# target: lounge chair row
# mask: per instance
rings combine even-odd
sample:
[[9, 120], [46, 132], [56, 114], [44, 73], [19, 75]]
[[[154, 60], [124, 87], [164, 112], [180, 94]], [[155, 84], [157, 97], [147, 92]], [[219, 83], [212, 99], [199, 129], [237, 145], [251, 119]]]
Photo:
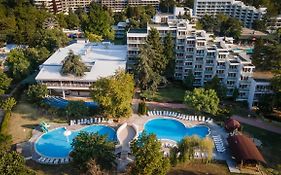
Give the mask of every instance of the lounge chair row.
[[213, 139], [215, 144], [216, 150], [220, 153], [222, 153], [226, 151], [226, 147], [225, 149], [223, 141], [220, 135], [215, 135], [217, 136], [212, 136]]
[[167, 143], [162, 143], [162, 146], [165, 148], [170, 148], [177, 147], [177, 144]]
[[46, 164], [56, 165], [59, 164], [66, 164], [70, 162], [71, 160], [72, 162], [72, 158], [69, 157], [65, 158], [54, 158], [40, 157], [38, 160], [39, 163]]
[[84, 119], [70, 120], [70, 125], [77, 125], [75, 124], [80, 125], [89, 124], [98, 123], [102, 123], [107, 122], [106, 118], [92, 118], [86, 119], [86, 118]]
[[199, 152], [195, 151], [194, 154], [194, 158], [200, 159], [201, 157], [203, 159], [208, 157], [208, 154], [204, 152]]
[[191, 121], [195, 121], [211, 123], [213, 122], [213, 119], [209, 118], [209, 116], [206, 120], [205, 116], [188, 115], [185, 115], [180, 113], [168, 111], [148, 111], [148, 116], [165, 116], [172, 117], [184, 120]]

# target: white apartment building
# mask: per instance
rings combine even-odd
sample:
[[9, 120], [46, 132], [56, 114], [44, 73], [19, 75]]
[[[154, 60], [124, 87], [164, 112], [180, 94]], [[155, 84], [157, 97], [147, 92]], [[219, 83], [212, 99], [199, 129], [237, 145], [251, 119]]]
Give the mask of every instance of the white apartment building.
[[147, 29], [137, 29], [129, 30], [127, 34], [128, 60], [128, 69], [132, 71], [135, 60], [139, 53], [140, 47], [144, 44], [149, 31], [152, 27], [157, 29], [159, 32], [161, 37], [164, 37], [170, 31], [175, 38], [176, 57], [175, 78], [182, 81], [188, 74], [191, 70], [195, 77], [194, 86], [203, 86], [207, 81], [211, 80], [214, 76], [218, 76], [222, 83], [226, 85], [228, 90], [227, 95], [231, 96], [236, 87], [239, 91], [238, 101], [246, 101], [248, 100], [252, 76], [255, 67], [251, 62], [245, 50], [241, 49], [233, 43], [233, 38], [215, 37], [211, 34], [207, 33], [203, 30], [196, 30], [194, 24], [190, 24], [188, 20], [176, 19], [168, 21], [167, 25], [161, 24], [149, 24]]
[[38, 8], [41, 9], [46, 9], [50, 12], [54, 13], [58, 13], [63, 12], [62, 0], [33, 0], [34, 5]]
[[277, 30], [281, 28], [281, 14], [275, 17], [273, 17], [268, 21], [267, 26], [268, 26], [267, 31], [271, 33], [276, 31]]
[[[36, 77], [35, 80], [39, 83], [47, 85], [48, 90], [51, 91], [61, 93], [64, 98], [66, 94], [67, 95], [82, 96], [89, 96], [89, 88], [94, 82], [100, 78], [105, 77], [111, 76], [115, 74], [116, 70], [121, 69], [126, 69], [127, 49], [125, 45], [115, 45], [108, 43], [92, 43], [82, 40], [63, 48], [61, 48], [48, 58], [40, 67], [40, 71]], [[80, 55], [82, 61], [88, 67], [89, 71], [84, 73], [86, 74], [82, 77], [78, 77], [71, 75], [63, 75], [60, 73], [64, 60], [67, 56], [71, 49], [76, 55]]]
[[86, 12], [88, 7], [91, 2], [95, 2], [107, 7], [113, 11], [114, 12], [119, 12], [123, 10], [128, 6], [144, 6], [149, 5], [153, 6], [158, 9], [160, 1], [161, 0], [33, 0], [35, 5], [39, 8], [43, 5], [51, 12], [57, 13], [62, 12], [67, 12], [70, 10], [74, 11], [80, 8], [84, 8]]
[[270, 81], [273, 77], [273, 74], [268, 72], [254, 72], [253, 77], [251, 80], [250, 93], [248, 98], [248, 102], [249, 108], [255, 107], [260, 97], [265, 94], [271, 94], [273, 93]]
[[198, 17], [199, 18], [203, 17], [205, 15], [210, 15], [214, 16], [220, 14], [224, 14], [235, 18], [239, 20], [243, 23], [245, 27], [251, 28], [254, 20], [258, 20], [261, 19], [266, 12], [266, 8], [258, 8], [258, 9], [252, 6], [248, 6], [243, 3], [244, 2], [233, 0], [195, 0], [194, 3], [194, 15]]

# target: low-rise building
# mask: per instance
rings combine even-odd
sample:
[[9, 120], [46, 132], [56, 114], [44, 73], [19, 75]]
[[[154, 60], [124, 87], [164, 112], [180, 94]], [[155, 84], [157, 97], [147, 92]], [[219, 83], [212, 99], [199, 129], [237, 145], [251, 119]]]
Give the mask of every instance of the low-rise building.
[[265, 94], [271, 94], [273, 93], [271, 84], [270, 82], [273, 77], [273, 74], [269, 72], [254, 72], [253, 77], [251, 80], [250, 91], [249, 97], [248, 98], [248, 102], [249, 108], [252, 108], [256, 106], [258, 102], [260, 97]]
[[245, 27], [250, 28], [251, 28], [254, 21], [262, 19], [262, 18], [266, 12], [266, 8], [258, 8], [258, 9], [252, 6], [248, 6], [243, 3], [242, 1], [230, 0], [195, 0], [194, 3], [194, 9], [193, 14], [199, 18], [203, 17], [205, 15], [210, 15], [214, 16], [220, 14], [224, 14], [237, 19], [241, 21]]
[[[60, 48], [43, 63], [40, 67], [40, 71], [36, 77], [36, 81], [47, 86], [48, 90], [57, 92], [62, 93], [62, 96], [65, 97], [65, 95], [82, 96], [88, 96], [90, 87], [94, 82], [100, 78], [105, 77], [111, 76], [115, 74], [116, 70], [121, 69], [126, 69], [127, 53], [127, 49], [125, 45], [114, 45], [110, 43], [106, 42], [102, 43], [92, 43], [82, 40], [64, 48]], [[70, 50], [71, 50], [77, 55], [81, 56], [81, 60], [88, 68], [88, 70], [83, 77], [78, 77], [71, 75], [62, 75], [61, 70], [64, 60], [67, 56]]]

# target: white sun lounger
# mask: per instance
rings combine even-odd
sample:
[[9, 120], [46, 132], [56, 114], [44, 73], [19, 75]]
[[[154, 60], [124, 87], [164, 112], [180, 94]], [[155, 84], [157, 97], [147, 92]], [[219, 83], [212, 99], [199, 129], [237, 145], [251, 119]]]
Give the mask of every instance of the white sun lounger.
[[58, 164], [59, 160], [60, 159], [55, 159], [53, 163], [56, 164]]
[[78, 119], [77, 122], [78, 125], [80, 125], [80, 119]]
[[198, 116], [195, 116], [195, 121], [198, 121]]
[[202, 116], [202, 121], [205, 122], [205, 116]]
[[66, 164], [69, 163], [69, 158], [66, 158], [64, 159]]
[[169, 115], [169, 117], [172, 117], [173, 114], [170, 110]]

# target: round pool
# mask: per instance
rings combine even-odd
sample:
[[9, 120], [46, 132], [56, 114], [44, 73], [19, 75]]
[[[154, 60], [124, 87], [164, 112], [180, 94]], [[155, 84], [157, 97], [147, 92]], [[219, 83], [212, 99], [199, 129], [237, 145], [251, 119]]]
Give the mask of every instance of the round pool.
[[189, 128], [190, 127], [185, 127], [185, 125], [179, 121], [172, 119], [166, 119], [160, 118], [158, 119], [154, 119], [149, 121], [144, 125], [144, 129], [147, 133], [156, 135], [158, 139], [167, 139], [177, 141], [177, 142], [183, 139], [183, 138], [187, 136], [191, 136], [195, 135], [199, 137], [199, 138], [203, 138], [207, 136], [209, 133], [209, 129], [207, 126], [199, 125]]
[[77, 136], [80, 131], [91, 132], [96, 132], [101, 135], [107, 135], [109, 140], [116, 141], [116, 133], [114, 129], [110, 127], [102, 125], [94, 125], [90, 126], [84, 127], [78, 130], [72, 131], [68, 138], [64, 135], [65, 130], [66, 131], [64, 127], [58, 128], [50, 131], [42, 135], [35, 143], [35, 149], [37, 152], [39, 154], [46, 157], [54, 157], [58, 158], [63, 157], [67, 157], [71, 151], [72, 149], [71, 144], [73, 139]]

